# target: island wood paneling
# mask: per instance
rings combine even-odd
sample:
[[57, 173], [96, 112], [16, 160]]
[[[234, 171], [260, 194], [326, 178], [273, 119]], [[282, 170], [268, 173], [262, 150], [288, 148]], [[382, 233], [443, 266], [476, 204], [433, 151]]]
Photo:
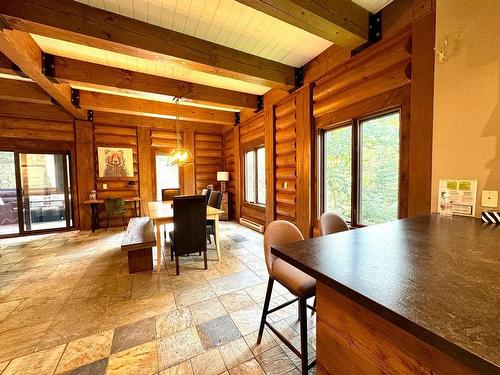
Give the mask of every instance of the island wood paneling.
[[364, 307], [339, 293], [322, 283], [317, 284], [317, 308], [318, 312], [317, 341], [317, 348], [318, 374], [408, 374], [472, 374], [476, 372], [386, 320]]
[[[100, 199], [113, 198], [130, 198], [139, 196], [139, 174], [137, 144], [137, 127], [124, 127], [94, 124], [95, 165], [95, 173], [97, 197]], [[98, 147], [128, 148], [132, 148], [133, 154], [133, 163], [134, 177], [112, 178], [98, 177], [98, 166], [97, 151]], [[99, 226], [103, 228], [106, 224], [106, 217], [103, 205], [99, 205]], [[132, 202], [126, 202], [126, 216], [129, 218], [135, 216], [134, 205]], [[121, 217], [114, 217], [110, 219], [110, 226], [114, 226], [121, 225]], [[103, 189], [106, 183], [108, 189]]]
[[201, 194], [202, 190], [211, 184], [218, 189], [217, 175], [217, 171], [221, 171], [223, 167], [222, 156], [222, 135], [195, 133], [194, 136], [194, 147], [195, 149], [194, 156], [196, 188], [196, 194]]
[[230, 195], [230, 219], [234, 218], [234, 208], [236, 204], [235, 194], [236, 194], [235, 168], [234, 145], [234, 130], [232, 129], [223, 134], [223, 152], [224, 170], [229, 172], [229, 180], [226, 184], [226, 188]]
[[275, 176], [275, 218], [281, 220], [286, 220], [296, 224], [297, 212], [296, 208], [297, 200], [297, 137], [296, 98], [294, 94], [292, 97], [276, 105], [274, 113], [275, 115], [275, 168], [274, 172]]

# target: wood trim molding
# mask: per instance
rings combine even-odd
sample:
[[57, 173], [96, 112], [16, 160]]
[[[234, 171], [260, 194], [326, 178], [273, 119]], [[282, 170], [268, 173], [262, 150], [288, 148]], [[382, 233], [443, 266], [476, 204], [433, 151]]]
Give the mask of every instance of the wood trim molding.
[[234, 169], [235, 191], [235, 199], [234, 216], [235, 220], [239, 220], [241, 216], [242, 188], [243, 185], [241, 168], [242, 169], [241, 159], [240, 138], [240, 134], [239, 130], [240, 125], [234, 127]]
[[265, 138], [266, 160], [266, 225], [274, 221], [275, 217], [275, 174], [275, 121], [274, 106], [271, 105], [264, 108]]

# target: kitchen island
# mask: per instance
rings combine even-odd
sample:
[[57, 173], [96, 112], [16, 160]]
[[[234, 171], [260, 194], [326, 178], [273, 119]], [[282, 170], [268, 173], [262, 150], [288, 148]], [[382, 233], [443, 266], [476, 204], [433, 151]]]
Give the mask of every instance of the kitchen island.
[[447, 374], [478, 373], [493, 374], [500, 373], [500, 226], [488, 225], [477, 219], [458, 217], [445, 217], [432, 214], [392, 222], [273, 247], [272, 253], [317, 279], [317, 370], [319, 374], [369, 374], [378, 373], [419, 374], [442, 373]]

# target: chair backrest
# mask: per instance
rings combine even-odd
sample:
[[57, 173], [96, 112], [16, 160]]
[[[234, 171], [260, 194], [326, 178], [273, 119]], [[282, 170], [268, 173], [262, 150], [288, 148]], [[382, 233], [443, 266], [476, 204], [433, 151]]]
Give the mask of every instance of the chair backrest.
[[169, 201], [173, 200], [175, 196], [180, 195], [180, 189], [162, 189], [162, 201]]
[[176, 255], [183, 255], [202, 251], [206, 251], [206, 204], [205, 197], [201, 195], [194, 195], [192, 196], [178, 196], [174, 198], [174, 203], [173, 207], [174, 215], [174, 233], [175, 249]]
[[208, 201], [208, 205], [215, 208], [219, 209], [221, 205], [223, 194], [222, 192], [218, 191], [211, 191], [210, 196]]
[[270, 223], [266, 228], [264, 235], [264, 250], [266, 265], [270, 276], [272, 276], [272, 263], [276, 257], [271, 254], [271, 247], [277, 245], [303, 240], [304, 239], [299, 229], [293, 224], [287, 221], [281, 220], [277, 220]]
[[206, 199], [206, 204], [208, 204], [210, 195], [211, 195], [212, 189], [209, 189], [207, 188], [202, 190], [202, 195], [204, 195]]
[[104, 206], [107, 213], [122, 213], [124, 210], [125, 203], [123, 198], [108, 198], [104, 200]]
[[335, 233], [349, 230], [347, 223], [339, 216], [331, 212], [326, 212], [321, 215], [320, 220], [320, 231], [322, 236]]

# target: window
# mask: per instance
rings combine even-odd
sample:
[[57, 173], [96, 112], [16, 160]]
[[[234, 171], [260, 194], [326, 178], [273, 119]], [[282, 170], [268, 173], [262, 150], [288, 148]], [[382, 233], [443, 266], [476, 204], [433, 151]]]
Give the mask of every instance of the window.
[[244, 158], [245, 186], [245, 201], [254, 204], [265, 205], [266, 192], [265, 175], [265, 150], [263, 146], [255, 149], [245, 151]]
[[156, 188], [157, 200], [160, 201], [162, 200], [162, 189], [176, 189], [180, 188], [179, 173], [179, 166], [169, 166], [170, 158], [168, 155], [162, 154], [156, 154], [155, 158], [156, 166]]
[[400, 115], [398, 111], [367, 119], [357, 120], [350, 123], [341, 125], [323, 132], [322, 145], [322, 166], [322, 205], [323, 211], [330, 211], [338, 214], [355, 226], [381, 223], [393, 220], [398, 218], [399, 166], [399, 157], [400, 153], [399, 142]]

